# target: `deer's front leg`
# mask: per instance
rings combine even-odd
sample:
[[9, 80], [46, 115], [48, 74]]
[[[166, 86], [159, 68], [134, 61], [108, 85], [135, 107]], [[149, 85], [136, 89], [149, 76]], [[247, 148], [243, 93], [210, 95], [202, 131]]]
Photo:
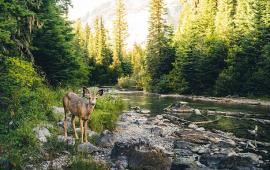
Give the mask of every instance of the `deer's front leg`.
[[67, 138], [67, 118], [66, 114], [67, 116], [67, 111], [65, 109], [65, 113], [64, 126], [64, 134], [66, 140]]
[[81, 136], [81, 142], [82, 144], [84, 140], [83, 139], [84, 133], [83, 122], [82, 118], [80, 118], [80, 122]]
[[76, 139], [78, 139], [78, 136], [76, 131], [75, 122], [75, 115], [72, 115], [72, 121], [73, 129], [75, 136]]
[[84, 140], [87, 144], [88, 140], [88, 120], [85, 120], [84, 123]]

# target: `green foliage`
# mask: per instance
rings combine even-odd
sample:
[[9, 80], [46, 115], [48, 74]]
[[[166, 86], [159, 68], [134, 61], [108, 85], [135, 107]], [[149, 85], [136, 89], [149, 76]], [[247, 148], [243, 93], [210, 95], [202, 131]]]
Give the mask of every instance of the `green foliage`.
[[123, 0], [116, 0], [115, 15], [113, 34], [113, 60], [112, 67], [115, 68], [121, 68], [121, 65], [124, 58], [125, 50], [125, 41], [128, 35], [128, 26], [125, 18], [126, 14], [125, 5]]
[[137, 84], [135, 79], [132, 78], [134, 77], [122, 77], [118, 79], [118, 83], [117, 85], [122, 88], [125, 88], [130, 89], [136, 87]]
[[106, 96], [99, 98], [95, 109], [92, 116], [91, 115], [90, 125], [91, 129], [97, 131], [97, 132], [101, 132], [106, 129], [111, 130], [113, 130], [115, 127], [115, 121], [116, 123], [118, 117], [122, 110], [124, 110], [126, 107], [126, 103], [121, 99], [110, 95], [106, 95]]
[[[155, 92], [160, 92], [161, 88], [157, 86], [161, 78], [164, 80], [164, 75], [167, 75], [173, 69], [172, 63], [175, 58], [175, 50], [172, 45], [173, 29], [167, 25], [165, 19], [164, 19], [166, 11], [164, 5], [164, 0], [151, 0], [150, 5], [150, 12], [149, 29], [149, 33], [147, 38], [146, 61], [146, 72], [149, 82], [147, 82], [149, 89], [145, 89]], [[166, 84], [162, 83], [163, 87]]]
[[41, 70], [45, 75], [47, 80], [51, 85], [56, 86], [63, 85], [61, 86], [70, 85], [79, 85], [87, 81], [87, 66], [82, 54], [75, 51], [76, 49], [72, 42], [75, 41], [74, 36], [72, 33], [72, 29], [69, 24], [65, 19], [61, 17], [62, 13], [57, 4], [57, 1], [51, 0], [43, 2], [41, 10], [39, 10], [38, 19], [42, 21], [43, 25], [41, 29], [39, 29], [34, 32], [33, 41], [34, 46], [33, 53], [35, 59], [35, 63]]
[[[261, 82], [268, 82], [267, 60], [267, 44], [269, 44], [269, 19], [266, 23], [265, 16], [269, 16], [266, 11], [269, 9], [269, 2], [262, 0], [258, 1], [252, 0], [239, 0], [235, 1], [231, 0], [222, 0], [218, 2], [214, 0], [203, 0], [196, 3], [182, 2], [183, 8], [180, 17], [180, 23], [179, 28], [174, 39], [177, 52], [177, 56], [170, 74], [167, 78], [167, 83], [164, 78], [161, 84], [168, 84], [172, 91], [183, 93], [219, 95], [232, 95], [236, 94], [241, 95], [265, 95], [262, 91], [267, 92], [268, 96], [267, 84]], [[155, 62], [151, 62], [150, 67], [155, 66]]]
[[103, 170], [108, 169], [107, 165], [103, 163], [99, 162], [95, 162], [92, 158], [85, 158], [82, 156], [75, 156], [74, 158], [73, 156], [72, 164], [68, 167], [65, 169], [70, 170], [79, 170], [77, 169], [84, 170]]

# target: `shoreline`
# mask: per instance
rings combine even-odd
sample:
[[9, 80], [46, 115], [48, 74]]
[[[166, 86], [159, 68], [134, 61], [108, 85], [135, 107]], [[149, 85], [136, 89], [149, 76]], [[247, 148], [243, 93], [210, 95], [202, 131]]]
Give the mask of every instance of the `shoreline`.
[[202, 96], [190, 95], [170, 94], [164, 94], [152, 93], [144, 91], [135, 91], [124, 89], [115, 89], [114, 92], [118, 94], [132, 94], [141, 93], [147, 95], [153, 95], [158, 96], [162, 98], [175, 98], [187, 100], [203, 102], [207, 102], [220, 104], [227, 105], [244, 105], [257, 106], [270, 107], [270, 100], [252, 99], [244, 97], [214, 97]]

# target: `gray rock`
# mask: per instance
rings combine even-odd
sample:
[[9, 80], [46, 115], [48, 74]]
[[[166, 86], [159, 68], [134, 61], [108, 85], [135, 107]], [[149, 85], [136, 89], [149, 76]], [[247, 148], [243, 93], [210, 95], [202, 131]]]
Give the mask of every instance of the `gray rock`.
[[93, 137], [99, 136], [99, 134], [97, 132], [89, 130], [88, 133], [88, 134], [90, 138]]
[[161, 120], [162, 118], [163, 120], [163, 116], [161, 115], [157, 115], [156, 118], [157, 119]]
[[128, 157], [128, 165], [130, 169], [147, 169], [152, 170], [150, 169], [161, 170], [169, 170], [171, 166], [171, 161], [162, 150], [157, 149], [141, 148], [140, 149], [136, 149], [132, 152], [130, 154]]
[[152, 111], [146, 109], [142, 109], [140, 112], [140, 113], [144, 114], [148, 114]]
[[111, 152], [111, 158], [112, 160], [116, 160], [121, 156], [130, 156], [128, 155], [136, 149], [134, 148], [139, 148], [145, 146], [143, 147], [148, 147], [149, 145], [149, 140], [145, 138], [138, 138], [136, 139], [131, 139], [119, 141], [115, 142], [115, 143]]
[[220, 153], [216, 153], [218, 154], [203, 154], [200, 159], [200, 162], [208, 167], [215, 169], [259, 169], [256, 167], [256, 163], [258, 166], [259, 160], [259, 159], [255, 157], [258, 155], [248, 153], [244, 154], [241, 155], [241, 154], [229, 156], [226, 154]]
[[201, 127], [200, 127], [195, 130], [201, 131], [205, 131], [205, 128]]
[[60, 142], [67, 142], [68, 145], [74, 146], [76, 141], [75, 138], [68, 136], [66, 139], [65, 136], [61, 135], [58, 135], [57, 139], [59, 143]]
[[89, 143], [85, 143], [79, 144], [77, 148], [78, 152], [86, 153], [89, 154], [99, 151], [99, 148], [98, 148], [92, 144], [88, 142]]
[[194, 129], [198, 129], [198, 126], [195, 124], [192, 123], [188, 125], [189, 128]]
[[51, 134], [47, 128], [43, 127], [37, 127], [32, 130], [35, 132], [37, 138], [40, 142], [45, 143], [47, 142], [47, 137], [50, 137], [51, 135]]
[[150, 129], [150, 132], [156, 136], [163, 136], [163, 129], [159, 127], [154, 127]]
[[104, 130], [106, 131], [103, 131], [98, 140], [98, 145], [101, 147], [108, 147], [113, 146], [113, 145], [115, 141], [115, 137], [113, 133], [108, 130]]
[[128, 168], [128, 158], [126, 156], [123, 156], [119, 157], [117, 161], [115, 163], [115, 167], [120, 170], [124, 170]]
[[142, 117], [138, 119], [137, 119], [131, 122], [138, 125], [140, 125], [138, 126], [145, 124], [147, 122], [147, 118], [146, 117]]
[[249, 158], [254, 162], [259, 163], [260, 159], [262, 159], [262, 156], [252, 153], [238, 153], [237, 155], [243, 158]]

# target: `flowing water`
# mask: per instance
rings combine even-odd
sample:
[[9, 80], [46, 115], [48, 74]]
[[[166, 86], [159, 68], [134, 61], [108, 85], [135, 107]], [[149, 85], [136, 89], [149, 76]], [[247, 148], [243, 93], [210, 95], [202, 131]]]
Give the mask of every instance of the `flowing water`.
[[183, 101], [187, 102], [190, 107], [201, 110], [201, 109], [206, 110], [222, 111], [247, 113], [249, 116], [238, 116], [228, 117], [220, 115], [208, 115], [204, 114], [202, 115], [198, 115], [191, 113], [179, 114], [179, 116], [185, 119], [193, 122], [201, 121], [218, 120], [214, 122], [201, 125], [205, 128], [209, 130], [221, 130], [225, 132], [230, 132], [239, 137], [253, 140], [255, 137], [247, 130], [253, 130], [257, 124], [258, 128], [258, 136], [256, 137], [258, 141], [270, 142], [270, 123], [261, 123], [257, 121], [248, 118], [254, 118], [265, 119], [270, 120], [270, 108], [261, 106], [235, 105], [225, 105], [213, 103], [201, 102], [197, 102], [167, 97], [163, 98], [153, 94], [151, 95], [140, 92], [119, 92], [116, 94], [128, 102], [129, 106], [138, 106], [144, 109], [149, 109], [152, 115], [162, 114], [164, 113], [163, 109], [176, 102]]

